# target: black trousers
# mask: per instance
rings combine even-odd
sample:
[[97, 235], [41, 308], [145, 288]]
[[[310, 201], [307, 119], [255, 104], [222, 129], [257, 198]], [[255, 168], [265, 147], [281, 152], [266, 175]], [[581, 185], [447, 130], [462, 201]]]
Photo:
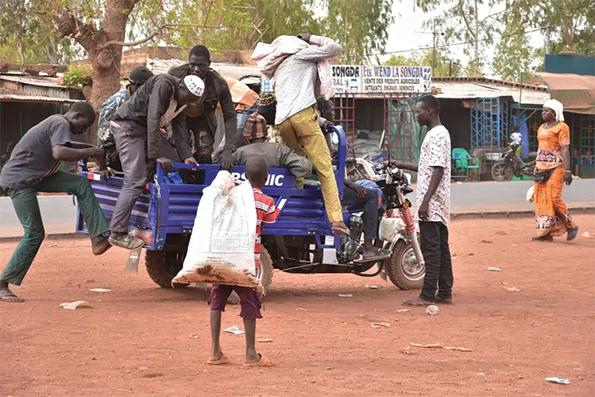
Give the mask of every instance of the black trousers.
[[433, 301], [436, 296], [443, 298], [452, 298], [453, 276], [451, 258], [448, 240], [448, 228], [440, 222], [435, 222], [419, 221], [420, 233], [420, 245], [425, 262], [426, 270], [423, 287], [420, 295], [423, 299]]

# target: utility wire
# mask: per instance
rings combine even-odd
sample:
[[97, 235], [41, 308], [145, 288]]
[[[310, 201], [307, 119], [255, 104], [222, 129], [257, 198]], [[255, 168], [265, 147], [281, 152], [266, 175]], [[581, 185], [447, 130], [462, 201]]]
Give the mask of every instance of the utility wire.
[[[366, 54], [365, 57], [379, 56], [392, 54], [412, 52], [423, 50], [429, 50], [441, 48], [447, 48], [461, 45], [472, 44], [477, 41], [482, 42], [489, 40], [485, 38], [478, 40], [472, 40], [453, 43], [435, 46], [430, 46], [420, 47], [403, 50], [388, 51], [370, 54]], [[542, 27], [517, 33], [508, 34], [499, 36], [502, 38], [505, 37], [511, 37], [523, 35], [543, 30], [550, 29], [550, 27]], [[346, 59], [359, 58], [359, 56], [354, 55], [349, 57], [346, 57]]]

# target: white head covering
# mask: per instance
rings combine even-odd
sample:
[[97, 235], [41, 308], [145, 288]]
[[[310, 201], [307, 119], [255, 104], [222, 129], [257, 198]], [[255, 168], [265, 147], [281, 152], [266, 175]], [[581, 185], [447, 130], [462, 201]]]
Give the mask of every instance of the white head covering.
[[563, 104], [560, 102], [554, 99], [549, 99], [551, 100], [547, 100], [543, 105], [543, 108], [548, 108], [554, 111], [556, 116], [556, 121], [564, 121], [563, 110]]
[[198, 97], [201, 97], [205, 90], [205, 85], [203, 80], [199, 77], [195, 75], [186, 75], [183, 80], [185, 85], [192, 94]]

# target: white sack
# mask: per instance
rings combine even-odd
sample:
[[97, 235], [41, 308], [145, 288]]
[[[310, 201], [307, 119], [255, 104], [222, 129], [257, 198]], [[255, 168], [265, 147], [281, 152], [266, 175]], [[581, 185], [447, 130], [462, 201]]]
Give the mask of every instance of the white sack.
[[204, 189], [198, 208], [187, 254], [182, 269], [171, 282], [176, 283], [206, 282], [253, 287], [260, 287], [260, 282], [256, 276], [254, 256], [254, 250], [256, 227], [256, 216], [255, 203], [252, 188], [248, 181], [235, 187], [234, 179], [228, 171], [220, 171], [210, 186]]

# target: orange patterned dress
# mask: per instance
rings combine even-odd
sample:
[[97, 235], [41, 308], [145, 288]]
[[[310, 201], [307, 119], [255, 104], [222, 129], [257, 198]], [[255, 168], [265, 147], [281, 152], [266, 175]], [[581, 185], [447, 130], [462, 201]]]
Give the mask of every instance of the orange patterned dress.
[[537, 171], [548, 170], [553, 170], [551, 175], [546, 182], [535, 184], [534, 196], [535, 206], [535, 212], [538, 236], [560, 236], [576, 226], [573, 222], [568, 212], [568, 208], [562, 198], [565, 171], [564, 162], [561, 152], [562, 147], [570, 145], [570, 131], [568, 125], [563, 122], [559, 122], [553, 126], [547, 129], [543, 123], [539, 128], [537, 136], [538, 140], [538, 152], [536, 162]]

